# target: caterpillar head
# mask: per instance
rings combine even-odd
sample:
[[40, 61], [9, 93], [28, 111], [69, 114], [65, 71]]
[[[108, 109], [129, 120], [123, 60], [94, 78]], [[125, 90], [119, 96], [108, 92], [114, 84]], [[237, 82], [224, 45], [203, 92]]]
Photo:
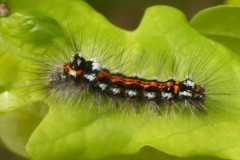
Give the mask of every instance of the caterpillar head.
[[77, 82], [82, 75], [86, 64], [86, 60], [77, 53], [74, 56], [72, 61], [70, 62], [65, 63], [63, 67], [59, 67], [57, 68], [53, 71], [50, 74], [49, 86], [51, 87], [55, 87], [57, 85], [66, 84], [66, 83], [70, 84], [74, 84], [77, 83]]

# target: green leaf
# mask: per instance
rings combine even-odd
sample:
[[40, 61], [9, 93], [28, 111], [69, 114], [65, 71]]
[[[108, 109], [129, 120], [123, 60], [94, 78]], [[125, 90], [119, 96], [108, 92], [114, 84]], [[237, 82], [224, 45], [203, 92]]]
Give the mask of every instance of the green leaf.
[[19, 107], [19, 109], [16, 109], [8, 114], [0, 115], [0, 136], [3, 143], [12, 151], [20, 155], [25, 157], [29, 157], [26, 152], [25, 147], [31, 134], [41, 121], [44, 116], [46, 115], [48, 108], [46, 105], [41, 102], [34, 102], [36, 103], [29, 104], [26, 106]]
[[190, 23], [192, 27], [193, 27], [205, 36], [215, 41], [219, 42], [230, 49], [239, 54], [240, 50], [240, 45], [239, 47], [240, 39], [240, 21], [239, 23], [240, 15], [240, 6], [216, 6], [218, 7], [213, 7], [202, 11], [193, 17]]
[[[239, 156], [240, 133], [239, 122], [239, 109], [238, 94], [233, 98], [229, 104], [224, 103], [220, 106], [210, 106], [227, 110], [226, 114], [223, 110], [216, 112], [210, 111], [207, 116], [195, 115], [197, 116], [174, 114], [166, 114], [158, 116], [153, 112], [142, 109], [141, 114], [137, 114], [130, 108], [119, 112], [112, 108], [110, 102], [103, 102], [100, 112], [97, 105], [84, 98], [77, 104], [70, 104], [66, 102], [45, 101], [40, 99], [35, 100], [30, 94], [23, 97], [20, 107], [12, 107], [16, 110], [11, 112], [7, 106], [3, 109], [5, 113], [0, 117], [11, 117], [11, 114], [19, 113], [20, 117], [1, 124], [5, 128], [7, 124], [21, 126], [16, 122], [26, 115], [18, 110], [26, 110], [30, 104], [41, 103], [50, 107], [49, 113], [31, 135], [33, 129], [38, 123], [31, 124], [31, 120], [35, 120], [34, 116], [25, 116], [30, 118], [22, 121], [27, 127], [27, 132], [13, 132], [14, 127], [9, 128], [8, 133], [16, 133], [18, 139], [24, 138], [25, 142], [30, 138], [27, 144], [27, 152], [33, 160], [60, 159], [117, 159], [120, 154], [132, 159], [126, 155], [134, 154], [144, 147], [149, 146], [168, 154], [181, 157], [202, 156], [210, 156], [236, 160]], [[52, 6], [47, 2], [24, 0], [17, 2], [9, 0], [8, 4], [12, 12], [11, 16], [1, 19], [0, 31], [1, 35], [1, 48], [12, 57], [8, 67], [14, 65], [14, 60], [18, 55], [38, 58], [45, 54], [49, 54], [48, 49], [60, 48], [58, 54], [63, 54], [61, 46], [54, 42], [63, 40], [69, 25], [77, 28], [76, 34], [84, 32], [82, 47], [86, 50], [85, 54], [90, 53], [93, 44], [96, 52], [103, 52], [110, 55], [130, 45], [132, 57], [130, 64], [137, 61], [143, 51], [148, 54], [150, 63], [159, 58], [165, 50], [176, 50], [178, 56], [185, 57], [192, 53], [200, 50], [201, 56], [207, 56], [213, 49], [217, 54], [212, 58], [219, 63], [223, 63], [234, 54], [225, 47], [205, 37], [189, 25], [184, 15], [176, 9], [166, 6], [156, 6], [148, 8], [138, 28], [131, 33], [114, 26], [103, 17], [82, 1], [51, 1]], [[26, 85], [26, 81], [32, 77], [28, 74], [23, 75], [18, 69], [25, 68], [31, 68], [33, 62], [23, 58], [22, 62], [16, 69], [20, 77], [15, 81], [10, 77], [4, 83], [8, 86], [3, 89], [3, 93], [11, 91], [16, 95], [19, 84]], [[222, 70], [221, 75], [230, 72], [234, 69], [239, 69], [239, 62], [233, 62]], [[2, 134], [2, 138], [9, 142], [8, 148], [16, 150], [11, 142], [16, 135]], [[154, 72], [153, 65], [148, 65], [145, 69], [150, 72]], [[26, 143], [21, 143], [20, 154], [25, 155], [22, 146]], [[162, 154], [156, 154], [151, 159], [159, 159]], [[104, 51], [104, 45], [111, 46], [110, 50]], [[36, 110], [36, 117], [41, 117], [40, 111]], [[2, 74], [10, 75], [5, 69]], [[122, 107], [129, 107], [122, 103]], [[98, 45], [96, 39], [100, 41]], [[109, 45], [110, 41], [114, 45]]]

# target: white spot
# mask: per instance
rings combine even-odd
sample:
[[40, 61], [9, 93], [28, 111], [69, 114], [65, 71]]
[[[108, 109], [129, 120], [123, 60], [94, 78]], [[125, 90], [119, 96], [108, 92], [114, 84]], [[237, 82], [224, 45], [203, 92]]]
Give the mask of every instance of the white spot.
[[156, 97], [156, 93], [154, 92], [144, 92], [144, 94], [143, 92], [144, 96], [148, 98], [148, 99], [152, 99]]
[[162, 92], [162, 97], [168, 100], [168, 99], [172, 98], [172, 93], [166, 93]]
[[76, 71], [72, 70], [69, 72], [69, 75], [76, 77], [77, 74]]
[[195, 96], [193, 97], [198, 98], [203, 98], [203, 96], [199, 94], [195, 94]]
[[132, 90], [127, 90], [124, 92], [130, 96], [128, 97], [132, 97], [137, 95], [137, 92]]
[[85, 74], [84, 77], [88, 79], [89, 81], [93, 81], [96, 77], [96, 75], [94, 74], [88, 74], [90, 75]]
[[79, 54], [77, 55], [81, 57], [82, 55], [83, 54], [79, 51], [78, 51], [74, 54]]
[[100, 70], [100, 65], [95, 58], [91, 58], [90, 61], [92, 61], [92, 70]]
[[181, 92], [179, 92], [179, 96], [181, 96], [192, 97], [192, 93], [185, 91]]
[[113, 93], [115, 95], [119, 93], [120, 93], [120, 89], [118, 88], [113, 88], [111, 87], [110, 89]]
[[79, 58], [77, 61], [77, 65], [80, 66], [81, 62], [81, 60]]
[[192, 80], [188, 80], [183, 82], [184, 85], [189, 86], [193, 88], [195, 84], [194, 83]]
[[105, 90], [107, 86], [106, 84], [102, 83], [98, 83], [98, 86], [102, 89], [100, 90]]
[[66, 76], [61, 74], [60, 76], [61, 80], [67, 79], [66, 78]]

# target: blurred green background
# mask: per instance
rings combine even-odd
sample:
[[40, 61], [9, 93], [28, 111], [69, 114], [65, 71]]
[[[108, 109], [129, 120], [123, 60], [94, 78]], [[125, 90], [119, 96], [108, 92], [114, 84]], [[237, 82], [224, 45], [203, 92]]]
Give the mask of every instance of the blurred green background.
[[[117, 26], [118, 26], [127, 30], [134, 30], [138, 25], [143, 15], [146, 8], [153, 5], [169, 5], [179, 9], [180, 10], [185, 13], [186, 16], [189, 20], [195, 14], [201, 10], [214, 6], [224, 4], [224, 0], [86, 0], [89, 4], [99, 12], [104, 15], [107, 19]], [[0, 140], [0, 160], [24, 160], [24, 158], [18, 156], [13, 154], [5, 148]], [[171, 159], [170, 156], [166, 155], [163, 153], [156, 153], [157, 154], [162, 154], [163, 159]], [[195, 158], [188, 158], [191, 159], [202, 159], [205, 157], [197, 157]], [[186, 158], [175, 158], [181, 160]], [[144, 155], [144, 151], [140, 153]], [[125, 159], [123, 155], [122, 159]], [[215, 157], [211, 159], [216, 159]], [[134, 156], [131, 157], [134, 159]]]

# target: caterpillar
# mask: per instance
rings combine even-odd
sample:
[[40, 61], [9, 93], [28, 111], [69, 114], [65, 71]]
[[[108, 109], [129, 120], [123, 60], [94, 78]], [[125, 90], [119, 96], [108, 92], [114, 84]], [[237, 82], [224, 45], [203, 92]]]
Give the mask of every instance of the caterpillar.
[[160, 112], [159, 104], [164, 103], [171, 105], [171, 104], [179, 102], [183, 102], [187, 105], [193, 105], [201, 112], [206, 112], [203, 105], [205, 97], [205, 87], [199, 84], [195, 84], [193, 80], [189, 77], [181, 81], [170, 79], [166, 81], [162, 82], [157, 80], [150, 80], [142, 78], [135, 76], [133, 77], [124, 75], [120, 73], [112, 73], [106, 68], [101, 67], [97, 60], [93, 59], [87, 60], [78, 53], [73, 56], [73, 60], [65, 63], [61, 69], [50, 76], [49, 83], [50, 88], [60, 87], [62, 83], [75, 86], [77, 88], [82, 89], [87, 88], [95, 95], [101, 94], [109, 97], [114, 100], [117, 109], [119, 105], [117, 99], [121, 98], [126, 99], [132, 102], [137, 112], [139, 111], [139, 105], [138, 101], [142, 101], [153, 104], [158, 112]]
[[[228, 84], [215, 75], [221, 67], [216, 67], [210, 71], [207, 71], [206, 66], [211, 60], [211, 52], [208, 56], [201, 58], [196, 54], [189, 60], [188, 58], [180, 65], [187, 65], [185, 61], [190, 61], [188, 65], [188, 71], [185, 71], [184, 77], [178, 78], [171, 77], [161, 81], [155, 78], [153, 79], [144, 78], [136, 75], [130, 76], [121, 72], [112, 72], [112, 70], [102, 65], [97, 58], [90, 58], [88, 59], [83, 56], [85, 54], [74, 37], [68, 46], [68, 55], [59, 59], [60, 55], [54, 58], [48, 58], [47, 61], [39, 61], [43, 64], [40, 70], [44, 71], [41, 77], [44, 82], [45, 88], [48, 92], [45, 97], [52, 97], [56, 96], [61, 99], [69, 101], [74, 101], [73, 96], [77, 102], [81, 104], [81, 96], [86, 93], [91, 93], [98, 105], [101, 105], [101, 98], [106, 97], [112, 101], [114, 106], [118, 109], [122, 107], [120, 101], [125, 100], [131, 104], [137, 113], [140, 112], [142, 104], [149, 104], [156, 112], [160, 116], [163, 107], [185, 110], [195, 111], [200, 113], [207, 114], [207, 109], [206, 104], [209, 101], [217, 102], [222, 98], [221, 95], [230, 95], [230, 92], [226, 92], [223, 84]], [[163, 55], [159, 66], [166, 68], [166, 59], [169, 55]], [[178, 62], [174, 61], [171, 67], [179, 69]], [[173, 59], [177, 59], [175, 54]], [[66, 58], [71, 56], [71, 60]], [[120, 55], [113, 55], [118, 57]]]

